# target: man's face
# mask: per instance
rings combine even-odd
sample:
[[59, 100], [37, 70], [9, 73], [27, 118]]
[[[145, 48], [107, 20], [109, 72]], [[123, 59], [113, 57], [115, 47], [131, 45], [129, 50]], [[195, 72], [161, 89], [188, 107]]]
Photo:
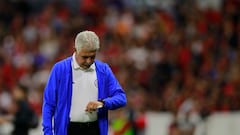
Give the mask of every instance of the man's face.
[[76, 56], [76, 60], [80, 67], [84, 69], [88, 69], [93, 63], [95, 59], [96, 53], [96, 51], [87, 51], [83, 49], [84, 50], [82, 50], [74, 55]]

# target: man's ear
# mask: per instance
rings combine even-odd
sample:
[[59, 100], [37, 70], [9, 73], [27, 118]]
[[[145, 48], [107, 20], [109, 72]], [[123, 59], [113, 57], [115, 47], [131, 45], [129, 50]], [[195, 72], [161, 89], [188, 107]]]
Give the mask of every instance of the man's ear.
[[73, 50], [76, 54], [77, 53], [77, 49], [74, 47], [73, 46]]

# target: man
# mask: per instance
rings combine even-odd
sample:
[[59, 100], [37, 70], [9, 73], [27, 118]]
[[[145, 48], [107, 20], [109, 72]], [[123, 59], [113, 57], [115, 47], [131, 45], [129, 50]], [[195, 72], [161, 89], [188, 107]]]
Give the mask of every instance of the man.
[[[0, 115], [0, 134], [22, 135], [29, 135], [29, 132], [31, 128], [35, 128], [39, 125], [38, 124], [39, 119], [37, 115], [31, 106], [28, 101], [28, 87], [25, 87], [27, 86], [21, 84], [17, 84], [12, 90], [12, 95], [11, 100], [9, 106], [9, 112], [3, 116]], [[10, 130], [7, 128], [2, 127], [5, 129], [1, 129], [1, 124], [7, 124], [11, 123], [13, 126], [13, 128], [14, 129]], [[35, 118], [35, 121], [33, 121], [33, 118]], [[34, 127], [33, 126], [34, 123]]]
[[[38, 125], [38, 119], [39, 119], [37, 115], [31, 107], [29, 103], [27, 98], [28, 92], [28, 87], [24, 86], [26, 85], [18, 84], [13, 90], [13, 97], [16, 103], [16, 112], [14, 113], [14, 117], [12, 121], [14, 127], [13, 131], [11, 135], [29, 135], [29, 132], [31, 128], [36, 128]], [[32, 127], [33, 125], [34, 123], [34, 127]]]
[[[108, 135], [108, 110], [113, 110], [125, 106], [127, 101], [126, 96], [124, 91], [115, 77], [110, 68], [107, 64], [95, 59], [96, 54], [100, 47], [99, 38], [93, 31], [83, 31], [76, 36], [75, 43], [75, 51], [72, 56], [56, 63], [53, 67], [44, 91], [42, 114], [43, 119], [43, 123], [42, 123], [44, 135], [93, 135]], [[52, 124], [52, 119], [54, 120]]]

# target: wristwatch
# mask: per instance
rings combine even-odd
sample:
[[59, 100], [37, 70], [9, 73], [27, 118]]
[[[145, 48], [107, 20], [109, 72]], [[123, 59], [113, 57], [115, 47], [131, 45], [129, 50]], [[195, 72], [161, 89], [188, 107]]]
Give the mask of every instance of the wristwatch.
[[99, 100], [100, 103], [101, 101], [103, 105], [100, 105], [96, 108], [100, 108], [104, 107], [105, 101], [103, 100]]

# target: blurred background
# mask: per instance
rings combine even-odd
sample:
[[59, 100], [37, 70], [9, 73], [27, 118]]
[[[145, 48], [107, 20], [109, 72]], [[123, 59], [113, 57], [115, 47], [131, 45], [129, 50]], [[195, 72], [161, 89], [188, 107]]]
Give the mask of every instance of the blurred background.
[[[110, 111], [109, 120], [109, 135], [239, 135], [240, 113], [240, 28], [239, 15], [240, 1], [236, 0], [0, 0], [0, 117], [11, 117], [14, 107], [13, 102], [14, 98], [13, 93], [16, 86], [20, 84], [28, 88], [27, 99], [31, 106], [41, 119], [42, 94], [51, 68], [54, 63], [73, 54], [74, 40], [77, 33], [84, 30], [92, 30], [99, 35], [101, 42], [101, 49], [97, 58], [109, 64], [126, 92], [128, 100], [127, 106], [118, 110]], [[9, 135], [13, 127], [12, 122], [4, 122], [0, 121], [0, 135]], [[38, 127], [30, 130], [30, 135], [42, 135], [41, 122]]]

